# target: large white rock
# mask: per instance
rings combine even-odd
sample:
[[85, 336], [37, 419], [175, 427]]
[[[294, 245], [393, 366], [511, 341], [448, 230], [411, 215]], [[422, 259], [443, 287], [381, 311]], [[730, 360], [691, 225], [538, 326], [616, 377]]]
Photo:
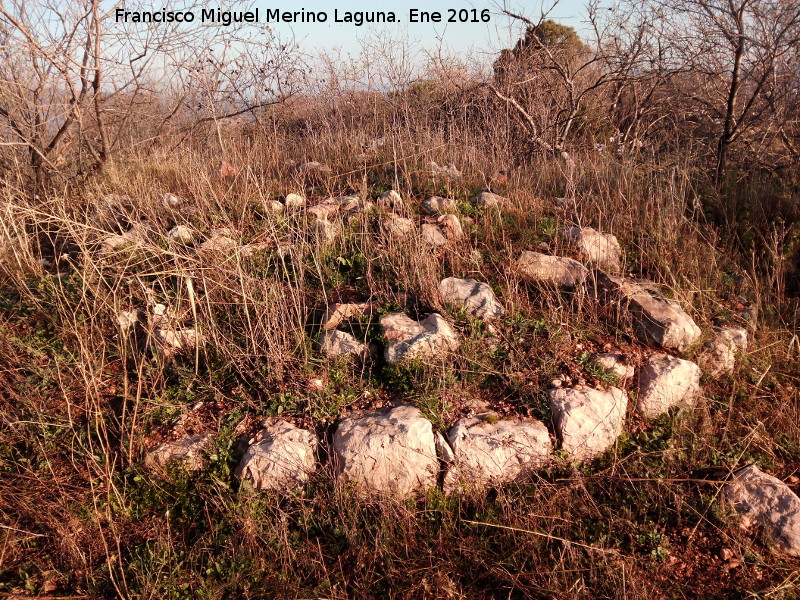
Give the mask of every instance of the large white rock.
[[448, 303], [465, 308], [468, 313], [474, 317], [491, 318], [502, 316], [504, 312], [504, 308], [497, 300], [492, 289], [488, 284], [479, 282], [473, 279], [461, 279], [450, 277], [445, 279], [440, 283], [439, 290], [443, 300]]
[[570, 258], [547, 255], [531, 251], [523, 251], [517, 262], [517, 271], [525, 278], [540, 283], [556, 286], [574, 287], [587, 278], [588, 270], [580, 263]]
[[448, 213], [452, 213], [457, 211], [457, 204], [455, 200], [451, 198], [444, 198], [437, 196], [432, 196], [422, 202], [422, 211], [426, 214], [434, 216], [438, 216]]
[[189, 227], [182, 225], [177, 225], [168, 231], [167, 237], [174, 242], [182, 244], [191, 244], [194, 239], [194, 233]]
[[637, 411], [645, 418], [652, 419], [666, 412], [674, 406], [693, 407], [700, 392], [700, 378], [702, 374], [700, 369], [695, 363], [664, 354], [656, 354], [651, 356], [647, 364], [640, 367], [638, 374], [638, 389], [636, 405]]
[[169, 355], [184, 353], [194, 350], [198, 343], [202, 342], [202, 339], [195, 329], [156, 329], [153, 333], [154, 338], [157, 345], [162, 351]]
[[587, 262], [601, 269], [616, 273], [620, 271], [621, 265], [621, 248], [617, 239], [614, 235], [600, 232], [590, 227], [578, 227], [572, 226], [564, 228], [564, 234], [568, 241], [575, 245]]
[[348, 356], [363, 356], [367, 354], [368, 350], [367, 346], [358, 340], [352, 335], [343, 331], [331, 330], [323, 332], [319, 339], [320, 351], [327, 356], [333, 358]]
[[384, 337], [387, 342], [385, 357], [388, 362], [398, 362], [406, 359], [421, 358], [444, 358], [447, 354], [456, 350], [460, 344], [455, 332], [441, 315], [434, 313], [418, 323], [403, 313], [395, 313], [386, 316], [381, 319]]
[[768, 475], [753, 465], [735, 471], [731, 480], [725, 487], [725, 497], [743, 519], [761, 525], [775, 541], [781, 550], [792, 556], [800, 556], [800, 497], [778, 478]]
[[562, 388], [548, 390], [553, 420], [557, 435], [561, 441], [561, 446], [573, 459], [581, 461], [590, 459], [602, 453], [614, 444], [622, 431], [627, 407], [628, 397], [623, 390], [613, 387], [606, 390], [599, 390], [588, 388]]
[[445, 480], [445, 489], [449, 491], [459, 485], [469, 488], [474, 487], [501, 485], [524, 479], [547, 462], [552, 451], [552, 444], [546, 426], [539, 421], [505, 420], [496, 420], [477, 418], [469, 418], [458, 421], [449, 433], [449, 443], [453, 453]]
[[456, 241], [462, 239], [464, 236], [464, 232], [458, 217], [453, 214], [448, 214], [442, 216], [437, 219], [437, 223], [447, 240], [452, 241]]
[[145, 457], [145, 466], [156, 469], [163, 469], [172, 464], [177, 464], [190, 471], [197, 471], [203, 469], [206, 462], [204, 453], [211, 439], [210, 435], [197, 435], [187, 435], [176, 440], [165, 442], [148, 453]]
[[732, 373], [735, 367], [737, 353], [745, 353], [747, 349], [748, 334], [746, 329], [739, 327], [723, 327], [714, 329], [714, 336], [705, 343], [698, 357], [698, 361], [703, 371], [714, 377]]
[[341, 420], [333, 436], [334, 463], [340, 483], [353, 485], [357, 493], [363, 496], [386, 496], [403, 497], [436, 486], [439, 468], [432, 425], [428, 420], [423, 418], [417, 408], [410, 406], [400, 406], [387, 411], [376, 411], [348, 417]]
[[317, 447], [317, 437], [311, 432], [297, 427], [285, 421], [280, 421], [266, 427], [250, 440], [248, 448], [236, 469], [235, 475], [243, 480], [249, 480], [256, 489], [281, 490], [299, 487], [308, 481], [316, 466], [315, 452]]
[[594, 271], [594, 287], [600, 301], [630, 315], [637, 338], [644, 343], [682, 351], [700, 339], [702, 332], [693, 320], [680, 306], [677, 302], [667, 299], [657, 292], [652, 282], [631, 279], [607, 274], [601, 271]]
[[303, 208], [306, 204], [306, 199], [302, 196], [295, 193], [291, 193], [285, 196], [284, 205], [287, 210], [297, 210]]

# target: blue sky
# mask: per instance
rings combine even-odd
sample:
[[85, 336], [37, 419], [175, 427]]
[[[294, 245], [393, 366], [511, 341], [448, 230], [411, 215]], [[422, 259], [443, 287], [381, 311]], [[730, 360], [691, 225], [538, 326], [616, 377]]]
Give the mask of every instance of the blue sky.
[[[491, 0], [481, 3], [474, 0], [420, 0], [409, 2], [400, 0], [390, 3], [362, 0], [340, 0], [324, 2], [319, 0], [308, 0], [297, 2], [280, 2], [272, 0], [255, 0], [254, 5], [261, 9], [260, 19], [264, 22], [266, 9], [278, 8], [284, 11], [327, 11], [329, 18], [327, 23], [305, 23], [273, 25], [278, 33], [285, 34], [292, 32], [306, 50], [326, 50], [338, 48], [347, 53], [357, 53], [361, 45], [360, 39], [385, 35], [391, 38], [404, 38], [424, 50], [437, 49], [440, 39], [445, 49], [457, 53], [473, 50], [481, 52], [508, 46], [508, 40], [516, 35], [510, 31], [508, 19], [497, 14], [497, 4]], [[411, 8], [428, 11], [440, 11], [446, 21], [449, 9], [477, 9], [478, 13], [487, 7], [491, 13], [491, 23], [467, 23], [413, 24], [406, 22]], [[333, 22], [334, 9], [338, 9], [340, 14], [346, 11], [361, 11], [392, 10], [402, 22], [397, 24], [364, 25], [357, 27], [351, 24]], [[585, 0], [562, 0], [549, 15], [553, 18], [580, 30], [585, 12]], [[538, 17], [542, 6], [539, 2], [518, 2], [510, 4], [514, 9], [532, 17]]]

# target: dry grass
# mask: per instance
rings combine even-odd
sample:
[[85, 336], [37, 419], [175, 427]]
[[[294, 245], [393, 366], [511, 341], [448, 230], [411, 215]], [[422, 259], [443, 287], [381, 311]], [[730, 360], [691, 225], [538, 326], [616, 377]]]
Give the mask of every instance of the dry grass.
[[[213, 177], [220, 156], [202, 142], [120, 159], [86, 185], [33, 200], [9, 183], [2, 188], [0, 291], [0, 594], [143, 598], [522, 598], [797, 597], [797, 564], [770, 552], [768, 540], [737, 528], [727, 507], [718, 501], [716, 476], [750, 460], [786, 479], [800, 470], [800, 410], [796, 309], [782, 285], [790, 269], [779, 239], [769, 262], [742, 242], [740, 232], [708, 219], [702, 205], [719, 201], [692, 160], [636, 160], [593, 153], [576, 156], [574, 207], [557, 211], [550, 201], [568, 188], [562, 164], [540, 159], [513, 163], [502, 126], [485, 114], [486, 129], [457, 119], [445, 125], [427, 117], [391, 122], [385, 145], [356, 160], [372, 139], [388, 133], [378, 115], [367, 113], [334, 119], [314, 134], [298, 133], [290, 124], [275, 133], [229, 131], [225, 158], [239, 170], [234, 180]], [[707, 329], [715, 319], [730, 320], [741, 295], [754, 302], [764, 316], [750, 350], [733, 376], [707, 382], [701, 410], [644, 423], [631, 414], [619, 445], [593, 464], [578, 468], [563, 460], [527, 485], [449, 499], [436, 492], [408, 503], [363, 503], [333, 485], [326, 466], [304, 492], [286, 498], [254, 493], [232, 479], [240, 438], [275, 413], [306, 424], [326, 440], [339, 413], [406, 399], [417, 404], [442, 429], [469, 411], [467, 400], [479, 399], [500, 413], [550, 418], [541, 392], [554, 377], [593, 378], [581, 358], [585, 353], [612, 346], [643, 354], [627, 331], [609, 328], [592, 302], [578, 295], [544, 292], [520, 280], [509, 266], [519, 253], [545, 243], [553, 253], [567, 252], [558, 233], [568, 223], [594, 226], [619, 236], [629, 272], [658, 281]], [[459, 353], [440, 364], [388, 367], [379, 360], [360, 366], [322, 359], [313, 345], [320, 311], [331, 302], [369, 299], [380, 310], [352, 327], [367, 340], [377, 340], [379, 314], [399, 308], [413, 315], [444, 310], [466, 340]], [[471, 219], [465, 239], [444, 252], [380, 236], [376, 214], [365, 215], [329, 245], [310, 234], [303, 214], [274, 216], [267, 201], [296, 191], [313, 201], [352, 192], [371, 200], [390, 187], [399, 190], [414, 214], [429, 194], [453, 196]], [[115, 325], [118, 313], [157, 302], [170, 306], [176, 323], [199, 330], [206, 341], [196, 353], [172, 358], [139, 346]], [[215, 437], [208, 468], [197, 475], [173, 472], [164, 480], [141, 466], [147, 448], [170, 435], [176, 424], [188, 432], [211, 432]], [[441, 304], [437, 282], [450, 274], [490, 282], [509, 311], [491, 342], [483, 325]], [[164, 234], [173, 224], [185, 224], [201, 235], [226, 226], [241, 245], [260, 244], [255, 252], [201, 253], [166, 241]], [[512, 204], [501, 212], [473, 210], [467, 200], [501, 168], [514, 168], [499, 190]], [[104, 256], [97, 250], [100, 239], [146, 221], [147, 241]], [[329, 177], [302, 177], [286, 166], [288, 161], [320, 160], [333, 168]], [[465, 176], [456, 182], [431, 176], [428, 164], [457, 164]], [[167, 191], [188, 199], [192, 213], [163, 208], [160, 197]], [[730, 548], [741, 565], [733, 568], [718, 557], [722, 548]], [[110, 208], [99, 199], [108, 192], [130, 197]], [[748, 224], [770, 235], [767, 222]]]

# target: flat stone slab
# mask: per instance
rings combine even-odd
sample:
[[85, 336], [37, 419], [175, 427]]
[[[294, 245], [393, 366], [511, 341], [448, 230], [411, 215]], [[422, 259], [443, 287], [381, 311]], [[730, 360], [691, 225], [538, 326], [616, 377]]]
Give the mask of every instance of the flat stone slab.
[[473, 279], [461, 279], [450, 277], [445, 279], [440, 283], [439, 290], [443, 300], [455, 306], [462, 307], [472, 316], [483, 318], [494, 318], [502, 316], [505, 312], [503, 307], [497, 300], [492, 289], [488, 284], [479, 282]]
[[674, 406], [693, 408], [700, 393], [700, 378], [702, 374], [700, 369], [695, 363], [664, 354], [656, 354], [651, 356], [647, 364], [640, 367], [638, 374], [638, 390], [636, 404], [636, 410], [647, 419], [652, 419], [666, 412]]
[[569, 226], [564, 229], [564, 237], [577, 248], [583, 258], [590, 264], [596, 267], [614, 273], [621, 271], [621, 247], [615, 235], [600, 232], [590, 227], [583, 227]]
[[644, 280], [636, 280], [607, 274], [601, 271], [594, 271], [594, 286], [599, 300], [606, 305], [616, 305], [622, 312], [630, 315], [636, 336], [640, 341], [649, 345], [682, 351], [700, 339], [702, 332], [694, 321], [681, 307], [677, 302], [665, 298], [655, 290], [655, 283]]
[[469, 488], [501, 485], [525, 479], [549, 461], [552, 450], [552, 444], [546, 426], [539, 421], [505, 420], [495, 420], [477, 417], [459, 420], [449, 433], [449, 444], [453, 453], [445, 480], [445, 491], [451, 490], [460, 485]]
[[622, 390], [614, 387], [604, 390], [582, 387], [580, 388], [562, 388], [547, 390], [556, 432], [561, 442], [561, 449], [566, 451], [572, 459], [580, 461], [592, 459], [614, 445], [623, 428], [628, 400], [627, 394]]
[[385, 316], [381, 320], [384, 338], [387, 342], [385, 357], [388, 362], [398, 362], [406, 359], [419, 358], [442, 358], [459, 347], [459, 341], [455, 332], [441, 315], [434, 313], [421, 321], [415, 321], [403, 313], [396, 313]]
[[432, 424], [421, 416], [419, 409], [404, 405], [389, 410], [373, 411], [344, 418], [339, 423], [333, 437], [334, 463], [339, 481], [346, 485], [353, 485], [357, 494], [364, 496], [383, 496], [406, 497], [420, 491], [436, 486], [439, 469]]
[[280, 421], [266, 427], [249, 441], [249, 446], [236, 469], [235, 475], [241, 479], [250, 481], [255, 488], [266, 490], [281, 490], [297, 488], [308, 481], [316, 466], [315, 454], [318, 442], [314, 433], [297, 427], [287, 421]]
[[775, 541], [780, 550], [792, 556], [800, 556], [800, 497], [778, 478], [768, 475], [753, 465], [735, 471], [730, 482], [726, 484], [724, 492], [725, 499], [730, 503], [745, 522], [758, 523]]
[[324, 330], [332, 330], [336, 328], [343, 322], [349, 319], [366, 316], [372, 312], [372, 305], [367, 301], [362, 303], [335, 303], [328, 306], [323, 317], [321, 325]]
[[532, 281], [558, 287], [574, 287], [585, 280], [589, 273], [588, 269], [578, 261], [565, 257], [558, 257], [531, 251], [523, 251], [517, 262], [517, 269], [521, 276]]

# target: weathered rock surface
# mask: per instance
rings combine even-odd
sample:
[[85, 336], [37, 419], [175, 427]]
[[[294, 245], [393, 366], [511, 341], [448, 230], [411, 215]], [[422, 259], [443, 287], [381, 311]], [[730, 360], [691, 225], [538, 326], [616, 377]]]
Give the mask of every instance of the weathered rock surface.
[[601, 353], [593, 356], [592, 359], [598, 366], [614, 374], [619, 379], [624, 381], [633, 377], [635, 373], [635, 369], [633, 365], [627, 364], [625, 355], [618, 353]]
[[318, 444], [316, 436], [311, 432], [297, 427], [285, 421], [280, 421], [266, 427], [250, 440], [248, 448], [236, 469], [235, 475], [241, 479], [250, 481], [255, 488], [266, 490], [281, 490], [297, 488], [308, 481], [316, 466], [315, 452]]
[[344, 321], [350, 319], [364, 316], [370, 314], [372, 310], [372, 305], [367, 301], [362, 303], [335, 303], [328, 306], [322, 320], [321, 327], [325, 330], [332, 330], [338, 327]]
[[587, 278], [589, 271], [580, 263], [570, 258], [547, 255], [531, 251], [523, 251], [517, 262], [517, 269], [524, 278], [540, 283], [556, 286], [574, 287]]
[[459, 345], [458, 337], [454, 331], [441, 315], [436, 313], [432, 314], [420, 322], [415, 321], [403, 313], [396, 313], [385, 316], [381, 320], [383, 334], [387, 342], [385, 357], [388, 362], [397, 362], [407, 359], [428, 357], [433, 358], [444, 358], [447, 354], [456, 350]]
[[200, 250], [210, 252], [227, 252], [231, 251], [237, 247], [237, 243], [233, 238], [233, 232], [226, 228], [225, 228], [212, 231], [210, 237], [200, 245]]
[[319, 339], [320, 351], [327, 356], [333, 358], [348, 356], [363, 356], [367, 354], [368, 350], [367, 346], [358, 340], [352, 334], [342, 331], [332, 330], [323, 332]]
[[448, 244], [448, 240], [441, 228], [434, 224], [426, 223], [421, 226], [421, 241], [427, 245], [435, 247], [440, 247]]
[[327, 165], [325, 165], [316, 161], [312, 161], [300, 164], [296, 167], [296, 171], [302, 174], [310, 175], [313, 174], [330, 174], [333, 170]]
[[153, 335], [156, 343], [166, 354], [173, 354], [182, 353], [194, 350], [197, 344], [202, 341], [195, 329], [155, 329]]
[[400, 239], [404, 238], [411, 234], [415, 229], [415, 223], [411, 219], [405, 218], [392, 214], [387, 214], [381, 220], [381, 228], [384, 233], [391, 238]]
[[464, 237], [464, 233], [458, 217], [453, 214], [448, 214], [442, 216], [437, 219], [437, 224], [444, 234], [448, 241], [458, 241]]
[[453, 164], [440, 166], [434, 161], [430, 162], [431, 172], [435, 175], [440, 176], [456, 180], [461, 179], [462, 175], [459, 169]]
[[403, 212], [405, 207], [403, 200], [399, 193], [394, 190], [389, 190], [383, 193], [376, 201], [377, 206], [385, 210], [390, 210], [396, 212]]
[[303, 208], [306, 204], [306, 199], [302, 196], [295, 193], [291, 193], [285, 196], [284, 203], [283, 203], [287, 210], [297, 210]]
[[698, 361], [703, 371], [714, 377], [732, 373], [735, 367], [737, 353], [746, 353], [748, 335], [746, 329], [738, 327], [723, 327], [714, 329], [714, 336], [706, 342], [698, 356]]
[[652, 419], [666, 412], [674, 406], [693, 407], [700, 392], [700, 384], [701, 370], [695, 363], [664, 354], [656, 354], [651, 356], [647, 364], [640, 367], [638, 374], [638, 390], [636, 408], [641, 415], [648, 419]]
[[698, 340], [702, 332], [693, 320], [680, 306], [677, 302], [667, 299], [657, 292], [652, 282], [631, 279], [607, 274], [601, 271], [594, 271], [594, 286], [599, 300], [604, 304], [617, 306], [622, 312], [627, 312], [631, 317], [637, 338], [644, 343], [660, 346], [664, 348], [682, 351]]
[[275, 215], [280, 215], [286, 210], [286, 206], [282, 203], [276, 200], [270, 200], [266, 202], [266, 206], [269, 211], [270, 212]]
[[486, 318], [498, 317], [504, 315], [504, 308], [497, 300], [492, 289], [488, 284], [479, 282], [473, 279], [461, 279], [450, 277], [445, 279], [440, 283], [439, 290], [443, 300], [455, 306], [464, 307], [469, 314], [475, 317]]
[[328, 244], [333, 242], [338, 237], [341, 232], [341, 227], [339, 223], [325, 219], [321, 219], [314, 222], [313, 231], [316, 237], [317, 241], [323, 244]]
[[127, 231], [122, 234], [115, 234], [107, 236], [100, 242], [100, 252], [106, 254], [114, 252], [130, 245], [135, 245], [144, 244], [147, 240], [149, 231], [146, 224], [142, 223], [134, 223]]
[[587, 262], [601, 269], [615, 273], [619, 272], [621, 268], [621, 248], [617, 239], [614, 235], [600, 232], [590, 227], [579, 227], [571, 226], [564, 229], [564, 237], [574, 245]]
[[588, 460], [600, 454], [613, 445], [622, 431], [628, 400], [627, 394], [623, 390], [613, 387], [606, 390], [583, 388], [562, 388], [548, 390], [554, 425], [563, 449], [575, 460]]
[[357, 493], [367, 496], [385, 496], [404, 497], [436, 485], [439, 468], [432, 425], [428, 420], [423, 418], [417, 408], [409, 406], [400, 406], [387, 411], [374, 411], [348, 417], [341, 420], [333, 436], [334, 463], [340, 482], [354, 485]]
[[449, 433], [449, 443], [453, 452], [451, 464], [445, 477], [445, 490], [451, 489], [458, 484], [468, 487], [502, 485], [523, 479], [542, 466], [549, 460], [552, 449], [552, 445], [546, 426], [538, 421], [504, 420], [491, 421], [479, 417], [459, 420]]
[[194, 236], [193, 232], [189, 227], [182, 225], [178, 225], [169, 230], [167, 237], [174, 242], [182, 244], [191, 244], [194, 240]]
[[451, 198], [444, 198], [437, 196], [432, 196], [422, 202], [422, 212], [432, 216], [439, 216], [444, 214], [456, 212], [457, 210], [457, 204], [455, 200]]
[[725, 487], [725, 497], [744, 520], [757, 523], [774, 539], [781, 550], [792, 556], [800, 556], [800, 497], [778, 478], [768, 475], [753, 465], [735, 471], [731, 480]]
[[499, 207], [507, 204], [507, 199], [489, 191], [483, 191], [471, 198], [471, 201], [476, 207], [483, 208]]
[[116, 321], [123, 335], [127, 334], [135, 328], [138, 323], [142, 322], [145, 318], [144, 310], [136, 309], [131, 311], [122, 311], [118, 313]]
[[191, 471], [203, 470], [205, 463], [204, 453], [212, 436], [197, 434], [166, 442], [149, 452], [145, 458], [145, 466], [152, 468], [164, 468], [173, 463], [178, 463], [184, 468]]

